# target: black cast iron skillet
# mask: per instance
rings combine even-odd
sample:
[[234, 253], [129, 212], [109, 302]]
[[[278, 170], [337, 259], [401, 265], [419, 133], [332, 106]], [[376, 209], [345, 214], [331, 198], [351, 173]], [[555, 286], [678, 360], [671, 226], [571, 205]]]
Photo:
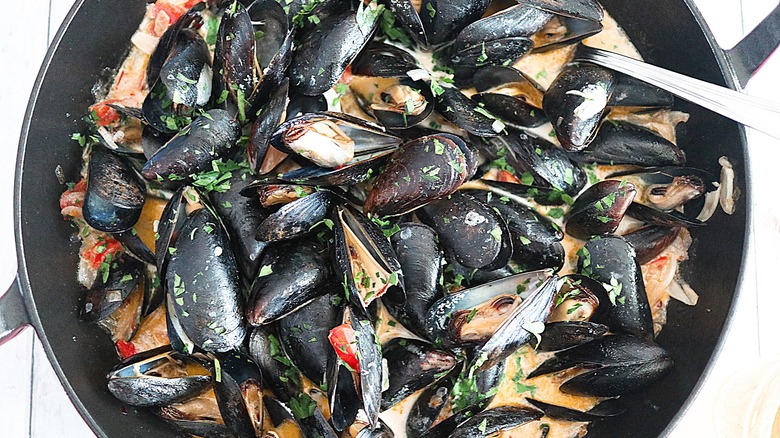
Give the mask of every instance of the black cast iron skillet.
[[[74, 278], [79, 246], [71, 238], [73, 230], [60, 215], [57, 201], [64, 188], [58, 183], [53, 169], [60, 164], [70, 181], [77, 178], [81, 150], [69, 139], [71, 133], [85, 129], [80, 119], [93, 99], [90, 90], [105, 67], [118, 66], [145, 11], [145, 0], [81, 0], [76, 3], [52, 43], [32, 93], [20, 141], [16, 178], [14, 204], [19, 266], [18, 279], [0, 302], [0, 343], [26, 325], [33, 325], [55, 370], [76, 408], [99, 437], [172, 437], [178, 435], [152, 414], [124, 406], [106, 390], [105, 374], [117, 361], [113, 345], [98, 327], [78, 322], [78, 304], [83, 291]], [[668, 323], [657, 341], [674, 355], [676, 365], [672, 373], [650, 388], [624, 398], [630, 408], [624, 415], [592, 426], [590, 436], [609, 437], [652, 437], [669, 433], [705, 378], [707, 365], [714, 359], [729, 319], [742, 268], [750, 203], [749, 178], [745, 171], [746, 149], [744, 129], [735, 123], [681, 100], [677, 109], [690, 113], [690, 121], [682, 126], [678, 141], [688, 154], [690, 165], [719, 173], [718, 158], [724, 154], [732, 160], [744, 194], [735, 215], [718, 213], [703, 230], [695, 230], [690, 262], [684, 264], [684, 276], [701, 296], [698, 306], [690, 307], [671, 301]], [[734, 88], [742, 87], [780, 41], [780, 6], [734, 50], [720, 50], [698, 11], [689, 0], [601, 0], [605, 8], [616, 18], [645, 58], [652, 63], [700, 79]]]

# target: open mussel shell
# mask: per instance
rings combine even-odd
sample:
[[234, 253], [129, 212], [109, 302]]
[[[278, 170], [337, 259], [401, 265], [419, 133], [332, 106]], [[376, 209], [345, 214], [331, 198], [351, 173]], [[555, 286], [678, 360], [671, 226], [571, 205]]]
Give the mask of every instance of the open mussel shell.
[[168, 292], [169, 314], [174, 313], [183, 332], [197, 347], [210, 352], [223, 352], [237, 348], [243, 343], [245, 335], [243, 312], [243, 302], [237, 265], [229, 239], [218, 217], [208, 208], [201, 208], [189, 214], [177, 231], [175, 240], [171, 241], [168, 246], [160, 250], [169, 254], [164, 280]]
[[696, 168], [680, 167], [659, 167], [643, 169], [638, 171], [629, 171], [610, 174], [609, 178], [617, 177], [628, 181], [636, 186], [637, 190], [636, 202], [664, 212], [668, 212], [676, 210], [683, 206], [693, 207], [691, 200], [699, 198], [709, 190], [706, 181], [713, 181], [715, 178], [707, 172]]
[[262, 258], [260, 271], [252, 286], [247, 306], [246, 316], [249, 323], [256, 326], [268, 324], [294, 311], [318, 296], [328, 292], [323, 286], [331, 275], [325, 252], [311, 243], [298, 241], [270, 244]]
[[182, 186], [176, 190], [166, 205], [161, 215], [158, 225], [158, 233], [155, 243], [155, 255], [157, 272], [160, 279], [164, 279], [168, 261], [171, 255], [167, 249], [170, 245], [175, 247], [174, 243], [179, 231], [187, 218], [187, 214], [186, 210], [187, 204], [184, 199], [185, 193], [192, 189], [188, 186]]
[[276, 431], [283, 430], [291, 432], [295, 431], [300, 433], [300, 427], [297, 422], [292, 411], [288, 406], [272, 397], [266, 395], [263, 398], [263, 404], [267, 410], [270, 423]]
[[225, 425], [220, 413], [219, 406], [213, 391], [209, 391], [184, 401], [161, 407], [157, 413], [162, 418], [177, 429], [192, 435], [208, 437], [228, 437], [232, 435]]
[[488, 270], [498, 269], [506, 265], [511, 257], [513, 249], [511, 235], [505, 221], [490, 207], [470, 196], [460, 192], [456, 192], [446, 198], [430, 203], [417, 211], [420, 219], [435, 230], [445, 250], [453, 254], [460, 263], [469, 268], [482, 268]]
[[444, 377], [421, 392], [417, 400], [411, 408], [406, 424], [406, 433], [409, 438], [417, 438], [423, 435], [436, 421], [445, 407], [449, 405], [449, 401], [460, 367], [457, 366]]
[[615, 81], [613, 72], [605, 68], [585, 63], [571, 63], [566, 65], [550, 86], [545, 94], [543, 101], [543, 109], [551, 121], [558, 140], [565, 149], [577, 151], [585, 148], [593, 139], [598, 131], [607, 108], [607, 104], [613, 91]]
[[180, 115], [174, 109], [172, 101], [167, 96], [168, 92], [167, 87], [160, 80], [152, 86], [143, 103], [141, 109], [143, 121], [156, 131], [167, 134], [177, 134], [179, 127], [179, 121], [176, 116]]
[[402, 78], [398, 83], [381, 90], [376, 90], [376, 96], [373, 101], [365, 102], [364, 107], [384, 126], [389, 129], [405, 129], [415, 126], [427, 119], [434, 109], [434, 98], [429, 86], [422, 81], [414, 81]]
[[108, 388], [111, 393], [122, 402], [132, 406], [162, 406], [186, 400], [207, 390], [211, 385], [211, 376], [206, 369], [196, 360], [186, 355], [173, 351], [168, 347], [162, 347], [135, 355], [118, 364], [108, 375]]
[[[526, 273], [518, 274], [493, 281], [488, 283], [463, 290], [443, 297], [434, 303], [427, 312], [426, 319], [427, 337], [448, 347], [463, 344], [459, 334], [452, 331], [453, 323], [456, 319], [463, 319], [462, 323], [472, 322], [477, 314], [470, 315], [474, 309], [497, 298], [506, 297], [513, 297], [537, 287], [545, 281], [552, 272], [543, 270]], [[500, 321], [493, 327], [493, 331], [500, 325]]]
[[210, 100], [212, 89], [211, 57], [206, 42], [196, 29], [184, 28], [177, 33], [173, 46], [167, 60], [160, 70], [160, 81], [166, 86], [168, 98], [175, 104], [192, 108], [205, 106]]
[[494, 117], [489, 117], [487, 111], [456, 88], [452, 87], [443, 87], [443, 91], [435, 96], [436, 101], [435, 106], [436, 112], [455, 125], [473, 135], [484, 137], [494, 137], [503, 131], [503, 124]]
[[253, 124], [247, 148], [247, 157], [251, 168], [254, 172], [259, 173], [263, 165], [267, 155], [270, 141], [274, 131], [282, 120], [287, 106], [289, 86], [289, 79], [285, 78], [281, 85], [273, 91], [268, 101], [258, 115], [256, 120]]
[[686, 158], [684, 153], [678, 146], [655, 133], [642, 127], [628, 123], [608, 120], [603, 125], [596, 136], [582, 152], [582, 157], [585, 161], [606, 164], [626, 164], [642, 166], [660, 166], [681, 165], [685, 163]]
[[360, 430], [354, 438], [393, 438], [395, 436], [391, 428], [381, 420], [380, 420], [376, 428], [367, 425]]
[[95, 322], [105, 319], [115, 312], [130, 295], [134, 291], [139, 287], [143, 290], [145, 280], [143, 263], [130, 256], [123, 255], [108, 264], [115, 265], [110, 269], [105, 282], [101, 278], [97, 278], [88, 292], [84, 300], [80, 315], [81, 320], [88, 322]]
[[433, 348], [430, 344], [418, 340], [395, 338], [383, 347], [383, 356], [387, 363], [387, 369], [392, 371], [389, 376], [389, 385], [382, 395], [382, 410], [387, 410], [415, 392], [430, 385], [447, 374], [448, 371], [456, 366], [457, 358], [451, 353]]
[[361, 3], [356, 11], [348, 11], [329, 15], [323, 18], [317, 27], [304, 34], [290, 64], [290, 77], [294, 88], [300, 93], [311, 96], [322, 94], [336, 84], [346, 69], [373, 35], [380, 15], [376, 10], [376, 2], [365, 5]]
[[346, 429], [355, 422], [359, 409], [363, 406], [356, 387], [355, 380], [352, 373], [334, 353], [329, 359], [328, 364], [328, 399], [331, 412], [331, 422], [337, 431], [342, 431]]
[[577, 347], [559, 352], [552, 358], [544, 362], [528, 376], [530, 378], [574, 367], [580, 367], [586, 371], [568, 380], [561, 385], [561, 391], [572, 394], [606, 397], [614, 397], [629, 393], [656, 381], [671, 369], [673, 362], [670, 354], [651, 341], [644, 340], [630, 335], [615, 335], [604, 337]]
[[436, 134], [430, 136], [422, 137], [404, 144], [390, 157], [390, 161], [383, 172], [378, 176], [364, 204], [364, 211], [380, 216], [399, 215], [413, 210], [434, 200], [446, 197], [452, 194], [476, 172], [476, 158], [462, 138], [449, 134]]
[[632, 334], [637, 337], [650, 340], [654, 337], [652, 316], [640, 267], [633, 248], [624, 238], [615, 236], [609, 236], [588, 242], [579, 253], [578, 268], [581, 273], [603, 284], [609, 295], [609, 299], [599, 303], [599, 306], [610, 306], [604, 321], [594, 319], [594, 322], [604, 322], [615, 332]]
[[366, 180], [381, 169], [395, 151], [395, 149], [391, 149], [370, 153], [356, 157], [339, 168], [333, 169], [316, 166], [307, 166], [287, 172], [279, 176], [279, 180], [295, 183], [331, 186], [352, 186]]
[[82, 209], [84, 220], [92, 227], [101, 231], [114, 233], [128, 230], [133, 227], [139, 218], [146, 198], [146, 189], [143, 182], [131, 165], [123, 158], [113, 154], [101, 146], [95, 146], [92, 150], [87, 181], [87, 187]]
[[516, 96], [512, 96], [498, 93], [491, 93], [487, 92], [473, 95], [472, 99], [502, 121], [506, 125], [517, 129], [538, 127], [547, 122], [546, 116], [541, 109], [530, 105], [523, 99]]
[[[611, 301], [604, 284], [589, 277], [577, 274], [570, 274], [563, 277], [563, 283], [556, 298], [554, 308], [548, 320], [550, 322], [567, 322], [604, 321], [608, 312]], [[563, 325], [563, 340], [568, 332], [576, 336], [579, 331], [575, 325], [567, 327]], [[601, 329], [591, 327], [597, 331]]]
[[169, 141], [150, 158], [141, 170], [142, 175], [147, 179], [165, 181], [176, 181], [189, 178], [194, 173], [210, 168], [212, 161], [218, 159], [226, 157], [240, 137], [240, 131], [238, 123], [225, 111], [220, 109], [213, 109], [196, 118], [192, 123]]
[[356, 157], [394, 149], [401, 143], [400, 139], [385, 132], [383, 128], [345, 114], [326, 112], [322, 113], [309, 113], [287, 121], [276, 129], [270, 143], [279, 150], [305, 158], [321, 168], [336, 168], [349, 163]]
[[248, 351], [260, 370], [263, 377], [264, 387], [270, 390], [278, 400], [286, 403], [298, 393], [300, 380], [298, 371], [285, 352], [273, 325], [254, 327], [249, 338]]
[[278, 210], [271, 214], [260, 223], [256, 231], [255, 238], [260, 241], [269, 242], [274, 242], [293, 239], [306, 234], [318, 223], [327, 217], [331, 207], [336, 198], [334, 193], [326, 189], [321, 189], [316, 192], [298, 199], [283, 206]]
[[607, 180], [598, 183], [590, 187], [578, 197], [568, 214], [566, 225], [567, 234], [580, 239], [586, 239], [592, 236], [612, 234], [616, 231], [624, 215], [637, 193], [635, 186], [624, 181], [612, 180]]
[[537, 408], [543, 411], [545, 415], [551, 418], [568, 421], [583, 422], [589, 422], [600, 419], [616, 416], [622, 414], [626, 409], [616, 400], [606, 400], [587, 411], [580, 411], [547, 403], [530, 398], [526, 398], [527, 401]]
[[213, 191], [209, 195], [215, 210], [223, 221], [231, 238], [231, 242], [243, 280], [247, 284], [251, 284], [259, 268], [262, 254], [267, 246], [266, 242], [255, 239], [256, 228], [272, 213], [269, 209], [264, 209], [256, 197], [245, 197], [240, 194], [250, 183], [251, 179], [245, 168], [233, 172], [233, 176], [228, 180], [230, 186], [225, 192]]
[[439, 283], [442, 269], [443, 254], [438, 244], [438, 238], [432, 229], [422, 224], [409, 222], [399, 223], [399, 229], [391, 238], [392, 245], [397, 255], [404, 277], [404, 285], [406, 292], [406, 302], [401, 306], [396, 306], [389, 302], [385, 303], [389, 312], [407, 328], [417, 335], [425, 336], [425, 320], [427, 311], [442, 295], [442, 290]]
[[357, 355], [359, 366], [359, 386], [363, 409], [366, 415], [369, 424], [373, 426], [377, 424], [381, 408], [383, 375], [382, 354], [375, 329], [370, 317], [365, 309], [361, 306], [355, 305], [350, 302], [349, 307], [349, 322], [355, 332]]
[[553, 275], [531, 293], [501, 324], [490, 339], [483, 345], [479, 349], [475, 355], [476, 359], [473, 362], [473, 366], [480, 370], [484, 370], [494, 366], [525, 344], [532, 340], [539, 333], [532, 333], [533, 326], [546, 321], [550, 313], [554, 298], [559, 288], [557, 276]]
[[330, 293], [316, 298], [304, 306], [280, 320], [277, 324], [280, 341], [294, 363], [309, 380], [318, 384], [327, 383], [327, 369], [329, 361], [335, 360], [336, 356], [330, 344], [328, 337], [330, 329], [340, 324], [342, 320], [343, 298], [339, 295], [342, 291], [339, 284], [331, 284]]
[[[264, 415], [262, 377], [260, 370], [251, 357], [243, 353], [235, 352], [217, 355], [212, 372], [214, 379], [214, 390], [223, 420], [228, 429], [237, 436], [258, 436], [263, 428], [263, 419]], [[215, 366], [219, 362], [219, 369]]]
[[434, 47], [453, 40], [458, 33], [469, 24], [479, 19], [486, 10], [490, 2], [486, 0], [471, 1], [467, 0], [444, 1], [430, 0], [423, 0], [418, 9], [411, 0], [393, 0], [388, 3], [388, 7], [393, 13], [399, 23], [405, 27], [407, 32], [416, 42], [424, 47]]
[[670, 227], [681, 227], [702, 226], [706, 223], [675, 210], [665, 212], [642, 204], [634, 201], [627, 209], [626, 214], [643, 222], [654, 225]]
[[286, 37], [289, 31], [289, 24], [284, 6], [278, 3], [274, 4], [272, 0], [259, 0], [255, 1], [248, 1], [249, 5], [247, 9], [252, 21], [255, 36], [254, 41], [257, 60], [261, 68], [267, 68], [271, 63], [274, 57], [284, 45]]
[[335, 240], [335, 259], [340, 272], [344, 272], [344, 280], [350, 302], [358, 304], [363, 309], [374, 300], [387, 294], [390, 302], [402, 305], [405, 301], [404, 282], [401, 266], [391, 245], [378, 226], [358, 211], [348, 206], [337, 206], [333, 212]]
[[677, 239], [681, 232], [682, 228], [678, 227], [669, 227], [654, 225], [644, 227], [623, 236], [628, 243], [633, 247], [636, 253], [637, 260], [641, 265], [649, 262], [659, 255]]
[[480, 412], [462, 423], [449, 435], [452, 438], [475, 438], [489, 436], [496, 433], [514, 428], [539, 419], [544, 415], [543, 412], [534, 409], [510, 406], [500, 406]]

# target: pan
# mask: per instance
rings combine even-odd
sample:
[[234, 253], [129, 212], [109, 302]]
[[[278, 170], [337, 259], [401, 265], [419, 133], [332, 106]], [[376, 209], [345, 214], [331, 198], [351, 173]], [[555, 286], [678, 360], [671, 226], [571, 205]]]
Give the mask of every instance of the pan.
[[[85, 130], [80, 117], [93, 99], [91, 89], [99, 79], [104, 67], [118, 65], [145, 10], [145, 0], [80, 0], [74, 5], [52, 43], [39, 74], [30, 99], [20, 139], [14, 197], [14, 216], [19, 270], [16, 281], [0, 301], [0, 344], [27, 326], [32, 326], [40, 338], [47, 355], [71, 400], [94, 432], [101, 437], [155, 436], [161, 438], [179, 436], [150, 412], [125, 407], [106, 390], [105, 373], [115, 365], [115, 349], [98, 327], [79, 322], [77, 315], [81, 289], [73, 272], [78, 260], [78, 245], [71, 240], [72, 230], [59, 214], [58, 199], [63, 190], [53, 171], [59, 165], [71, 181], [79, 172], [81, 150], [70, 140], [70, 133]], [[743, 126], [681, 100], [675, 108], [692, 115], [679, 133], [679, 143], [685, 147], [690, 165], [718, 173], [717, 159], [725, 154], [733, 163], [743, 194], [735, 215], [715, 215], [704, 230], [692, 230], [694, 237], [690, 260], [683, 268], [683, 275], [696, 290], [704, 291], [697, 306], [689, 307], [673, 301], [669, 308], [668, 323], [657, 340], [676, 359], [672, 372], [650, 388], [626, 397], [630, 410], [617, 418], [593, 424], [589, 436], [651, 437], [668, 434], [706, 379], [708, 367], [716, 358], [735, 301], [743, 265], [751, 196], [749, 177], [746, 173], [747, 149]], [[657, 0], [650, 3], [636, 0], [602, 0], [603, 7], [617, 20], [648, 62], [697, 78], [740, 90], [780, 42], [780, 5], [737, 46], [727, 51], [720, 48], [691, 0]]]

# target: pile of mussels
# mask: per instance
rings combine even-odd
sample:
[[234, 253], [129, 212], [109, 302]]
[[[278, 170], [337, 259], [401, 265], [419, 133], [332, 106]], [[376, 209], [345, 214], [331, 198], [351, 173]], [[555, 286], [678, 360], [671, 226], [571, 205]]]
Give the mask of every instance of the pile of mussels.
[[[569, 62], [546, 90], [511, 65], [525, 55], [577, 44], [602, 29], [603, 10], [593, 1], [526, 0], [499, 6], [484, 0], [354, 2], [349, 0], [224, 1], [197, 3], [166, 30], [148, 62], [146, 82], [149, 92], [140, 108], [112, 105], [122, 117], [118, 124], [100, 128], [91, 146], [82, 215], [91, 231], [122, 243], [87, 293], [81, 318], [109, 327], [125, 360], [108, 374], [108, 389], [125, 404], [149, 408], [182, 431], [207, 437], [344, 436], [476, 437], [513, 429], [535, 436], [582, 435], [588, 422], [622, 413], [617, 397], [656, 381], [672, 367], [671, 355], [658, 346], [640, 265], [655, 258], [688, 227], [702, 222], [682, 213], [681, 206], [707, 192], [705, 172], [685, 167], [683, 151], [651, 130], [624, 122], [604, 121], [610, 110], [643, 111], [671, 107], [671, 96], [593, 64]], [[143, 126], [142, 149], [132, 149], [109, 134], [128, 122]], [[581, 242], [575, 274], [562, 275], [567, 259], [563, 238]], [[592, 164], [623, 165], [620, 173], [596, 179], [586, 171]], [[203, 39], [205, 16], [220, 19], [213, 46]], [[551, 122], [558, 145], [532, 133], [532, 128]], [[615, 234], [624, 216], [644, 225], [624, 237]], [[323, 93], [336, 89], [345, 112], [330, 111]], [[403, 424], [395, 424], [383, 413], [403, 404]], [[423, 67], [419, 53], [432, 53], [439, 73]], [[139, 230], [155, 223], [156, 243], [141, 238]], [[213, 185], [197, 184], [211, 171]], [[151, 204], [165, 208], [150, 217]], [[540, 381], [556, 384], [543, 392]]]

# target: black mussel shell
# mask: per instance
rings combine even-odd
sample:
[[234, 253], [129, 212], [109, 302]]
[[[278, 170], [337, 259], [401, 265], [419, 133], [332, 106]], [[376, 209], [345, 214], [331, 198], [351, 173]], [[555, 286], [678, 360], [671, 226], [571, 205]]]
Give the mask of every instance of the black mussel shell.
[[351, 64], [351, 73], [357, 76], [361, 76], [387, 78], [398, 78], [405, 77], [409, 71], [414, 70], [419, 68], [417, 61], [410, 53], [398, 47], [375, 41], [368, 44], [365, 48]]
[[387, 363], [388, 370], [392, 370], [389, 376], [389, 387], [382, 393], [382, 411], [390, 408], [415, 392], [430, 385], [447, 374], [457, 363], [457, 358], [451, 353], [433, 348], [430, 344], [418, 340], [395, 338], [383, 347], [383, 356]]
[[465, 95], [459, 89], [452, 87], [444, 87], [442, 91], [435, 96], [435, 106], [436, 112], [457, 126], [466, 131], [470, 134], [483, 137], [492, 137], [497, 135], [503, 131], [503, 124], [494, 117], [489, 117], [487, 111]]
[[637, 260], [640, 265], [651, 261], [660, 254], [679, 237], [682, 229], [679, 227], [669, 227], [652, 225], [634, 231], [623, 236], [628, 243], [633, 247], [636, 253]]
[[609, 106], [618, 107], [643, 108], [671, 108], [674, 103], [674, 96], [669, 92], [627, 75], [621, 74], [617, 74], [615, 88], [609, 102]]
[[644, 340], [630, 335], [615, 335], [604, 337], [577, 347], [559, 352], [552, 358], [544, 362], [535, 370], [529, 374], [529, 378], [573, 367], [579, 367], [588, 370], [568, 380], [561, 385], [561, 391], [572, 394], [605, 397], [614, 397], [629, 393], [656, 381], [671, 369], [673, 362], [670, 354], [651, 341]]
[[567, 234], [580, 239], [586, 239], [592, 236], [612, 234], [616, 231], [626, 211], [636, 195], [636, 189], [633, 184], [616, 180], [607, 180], [598, 183], [590, 187], [578, 197], [568, 214], [566, 225]]
[[483, 268], [489, 270], [501, 268], [507, 264], [512, 254], [512, 246], [511, 235], [505, 221], [490, 207], [470, 196], [456, 191], [447, 198], [430, 203], [419, 210], [418, 215], [424, 222], [435, 230], [445, 250], [451, 252], [460, 263], [469, 268]]
[[122, 402], [132, 406], [162, 406], [182, 401], [206, 391], [211, 385], [211, 377], [204, 367], [202, 374], [190, 374], [185, 371], [186, 367], [197, 365], [197, 361], [183, 354], [173, 351], [168, 347], [162, 347], [132, 356], [119, 364], [108, 374], [108, 388], [111, 393]]
[[242, 277], [246, 284], [251, 284], [259, 268], [262, 254], [267, 246], [267, 242], [259, 241], [254, 237], [257, 228], [272, 212], [262, 206], [256, 197], [245, 197], [240, 194], [251, 183], [251, 177], [246, 169], [241, 169], [233, 172], [233, 176], [229, 180], [229, 187], [225, 192], [213, 191], [209, 195], [215, 210], [223, 221], [230, 236], [232, 245]]
[[227, 234], [217, 216], [208, 208], [201, 208], [188, 215], [177, 234], [177, 238], [167, 248], [169, 256], [165, 273], [165, 280], [169, 301], [174, 308], [167, 310], [174, 313], [184, 333], [197, 347], [210, 352], [222, 352], [234, 349], [242, 345], [246, 334], [243, 316], [243, 302], [237, 265]]
[[112, 265], [105, 282], [101, 277], [96, 279], [85, 297], [79, 318], [86, 322], [96, 322], [106, 318], [116, 311], [134, 290], [138, 287], [145, 288], [144, 264], [130, 256], [122, 255], [112, 262], [108, 262]]
[[422, 224], [406, 222], [399, 225], [399, 229], [391, 238], [391, 242], [398, 258], [404, 277], [404, 283], [406, 294], [406, 300], [403, 306], [395, 306], [390, 303], [385, 303], [389, 312], [407, 328], [417, 335], [425, 336], [425, 319], [427, 311], [435, 301], [442, 297], [442, 291], [439, 284], [442, 268], [443, 254], [438, 244], [438, 238], [433, 230]]
[[237, 2], [235, 6], [225, 9], [221, 17], [214, 57], [219, 59], [218, 65], [220, 69], [214, 74], [221, 75], [225, 88], [237, 102], [239, 98], [247, 99], [253, 93], [255, 85], [255, 65], [256, 61], [255, 44], [255, 33], [250, 15], [246, 8]]
[[528, 3], [538, 8], [561, 16], [577, 18], [590, 21], [600, 22], [604, 17], [604, 13], [600, 5], [595, 0], [529, 0]]
[[195, 29], [185, 28], [178, 32], [175, 39], [174, 45], [168, 58], [160, 71], [160, 81], [166, 86], [168, 98], [175, 104], [180, 104], [189, 107], [201, 107], [207, 104], [211, 97], [212, 80], [211, 61], [208, 47], [205, 41]]
[[542, 339], [538, 347], [539, 351], [557, 351], [571, 348], [602, 337], [609, 331], [609, 327], [602, 324], [585, 321], [560, 321], [546, 324]]
[[260, 271], [252, 286], [246, 313], [248, 322], [253, 325], [265, 325], [285, 316], [317, 297], [327, 292], [323, 286], [330, 275], [326, 254], [309, 242], [292, 241], [269, 245], [262, 259]]
[[378, 172], [394, 152], [393, 148], [392, 150], [381, 151], [357, 157], [349, 162], [338, 168], [334, 169], [324, 168], [317, 166], [309, 166], [290, 171], [279, 176], [279, 180], [295, 183], [302, 183], [315, 185], [336, 186], [352, 186], [366, 180]]
[[544, 411], [545, 415], [551, 418], [568, 421], [585, 422], [589, 422], [600, 419], [616, 416], [622, 414], [626, 409], [616, 400], [606, 400], [600, 403], [588, 411], [580, 411], [547, 403], [530, 398], [526, 398], [527, 401], [539, 409]]
[[429, 429], [436, 420], [449, 401], [457, 375], [458, 366], [454, 370], [434, 384], [422, 391], [416, 402], [410, 410], [406, 425], [406, 433], [409, 438], [418, 438]]
[[677, 146], [650, 130], [624, 122], [608, 121], [601, 128], [594, 139], [582, 153], [583, 160], [605, 164], [626, 164], [642, 166], [658, 166], [681, 165], [685, 163], [686, 159], [684, 152]]
[[425, 31], [427, 45], [436, 46], [450, 41], [468, 25], [481, 17], [486, 10], [490, 2], [486, 0], [449, 0], [445, 1], [433, 0], [423, 0], [419, 16]]
[[405, 143], [390, 157], [390, 161], [385, 169], [377, 178], [364, 204], [364, 211], [378, 216], [399, 215], [415, 209], [431, 201], [451, 195], [467, 180], [471, 177], [476, 169], [475, 156], [461, 138], [450, 134], [437, 134], [424, 137]]
[[352, 373], [335, 354], [329, 356], [328, 367], [328, 399], [331, 412], [331, 422], [336, 430], [342, 431], [354, 423], [358, 412], [362, 405], [355, 383]]
[[332, 284], [330, 293], [316, 298], [306, 305], [279, 321], [277, 325], [281, 342], [293, 361], [305, 376], [317, 384], [327, 383], [327, 369], [329, 361], [335, 360], [335, 354], [328, 339], [329, 331], [342, 322], [343, 298], [338, 295], [342, 292], [341, 285]]
[[159, 78], [161, 69], [169, 57], [172, 50], [177, 39], [178, 33], [183, 29], [193, 26], [199, 25], [202, 21], [202, 17], [200, 13], [204, 9], [205, 3], [198, 3], [185, 13], [181, 15], [177, 21], [171, 25], [167, 29], [160, 38], [155, 49], [151, 55], [146, 68], [146, 78], [147, 84], [151, 89]]
[[288, 100], [289, 80], [285, 78], [281, 85], [273, 91], [268, 101], [263, 107], [252, 127], [247, 148], [247, 157], [251, 168], [254, 172], [259, 173], [269, 147], [270, 140], [275, 130], [280, 123], [285, 112]]
[[303, 94], [312, 96], [322, 94], [336, 84], [349, 64], [358, 54], [372, 36], [377, 25], [379, 16], [375, 9], [375, 2], [366, 6], [361, 3], [357, 12], [349, 11], [324, 17], [316, 28], [304, 35], [293, 57], [290, 67], [290, 76], [294, 89]]
[[354, 330], [357, 343], [360, 383], [360, 393], [362, 401], [362, 407], [371, 426], [378, 424], [378, 418], [381, 407], [383, 375], [382, 364], [382, 353], [378, 344], [377, 335], [370, 317], [364, 308], [350, 303], [349, 308], [349, 322]]
[[566, 150], [583, 150], [595, 137], [607, 108], [607, 104], [613, 91], [615, 81], [613, 72], [605, 68], [585, 63], [570, 63], [563, 69], [550, 86], [545, 94], [543, 101], [543, 109], [551, 121], [558, 140]]
[[269, 66], [275, 56], [284, 45], [286, 37], [289, 31], [289, 25], [283, 4], [272, 0], [259, 0], [251, 2], [247, 9], [252, 20], [255, 36], [254, 40], [257, 59], [261, 68], [265, 68]]
[[506, 125], [515, 128], [530, 128], [537, 127], [543, 124], [547, 121], [547, 117], [541, 109], [530, 105], [522, 98], [515, 96], [487, 92], [474, 95], [471, 98], [479, 105], [483, 105], [486, 110], [497, 117]]
[[605, 322], [613, 332], [627, 333], [643, 339], [651, 340], [654, 336], [652, 315], [647, 296], [641, 270], [633, 248], [625, 239], [615, 236], [609, 236], [588, 242], [579, 252], [578, 268], [580, 273], [604, 284], [609, 296], [609, 300], [599, 303], [600, 306], [608, 306], [608, 312], [604, 321], [593, 322]]
[[113, 154], [101, 146], [95, 146], [92, 151], [89, 167], [86, 192], [82, 208], [83, 217], [90, 226], [98, 230], [106, 232], [117, 232], [126, 231], [133, 227], [140, 217], [146, 197], [146, 189], [143, 182], [129, 163], [123, 158]]
[[191, 125], [175, 136], [152, 156], [144, 166], [141, 172], [144, 177], [151, 180], [160, 180], [175, 181], [189, 178], [194, 173], [210, 168], [212, 161], [218, 159], [226, 157], [240, 137], [240, 131], [238, 123], [224, 110], [215, 109], [206, 112], [194, 120]]
[[273, 242], [293, 239], [305, 235], [318, 223], [327, 217], [332, 204], [336, 198], [333, 192], [326, 189], [322, 189], [312, 194], [305, 196], [283, 206], [277, 211], [269, 215], [257, 228], [255, 238], [260, 241]]
[[480, 412], [462, 423], [450, 434], [450, 438], [475, 438], [488, 436], [498, 432], [514, 428], [527, 423], [538, 420], [544, 415], [543, 412], [533, 409], [509, 406], [502, 406]]
[[219, 437], [228, 437], [232, 435], [225, 425], [220, 413], [218, 404], [214, 395], [207, 392], [185, 401], [161, 407], [156, 413], [162, 418], [177, 429], [189, 434], [198, 436]]

